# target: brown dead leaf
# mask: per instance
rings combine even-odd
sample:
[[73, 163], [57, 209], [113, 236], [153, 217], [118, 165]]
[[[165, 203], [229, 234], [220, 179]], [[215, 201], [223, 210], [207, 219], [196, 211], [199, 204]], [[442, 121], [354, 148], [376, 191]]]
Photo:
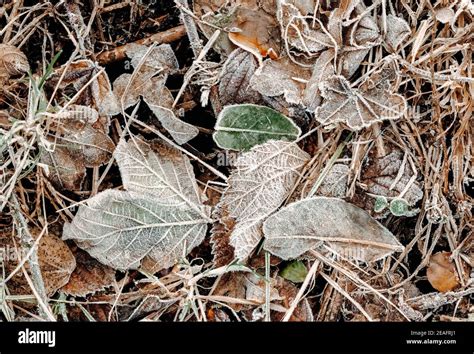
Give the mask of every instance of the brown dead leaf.
[[77, 249], [74, 254], [75, 256], [77, 265], [70, 277], [68, 282], [60, 290], [68, 295], [84, 297], [102, 290], [113, 285], [115, 281], [115, 271], [111, 268], [102, 264], [91, 257], [85, 252], [79, 249]]
[[48, 178], [56, 188], [63, 190], [69, 190], [74, 191], [81, 190], [82, 183], [85, 177], [86, 171], [83, 159], [78, 159], [71, 155], [68, 149], [60, 146], [56, 146], [53, 151], [43, 150], [39, 161], [46, 166], [45, 173]]
[[0, 44], [0, 77], [6, 77], [22, 75], [27, 73], [31, 70], [26, 56], [23, 52], [14, 46], [6, 44]]
[[306, 85], [304, 92], [303, 103], [308, 111], [314, 112], [317, 107], [321, 105], [322, 99], [319, 85], [327, 78], [335, 74], [334, 65], [334, 57], [335, 53], [333, 49], [329, 49], [321, 53], [321, 54], [316, 61], [313, 67], [312, 75]]
[[[276, 304], [281, 305], [285, 311], [289, 309], [293, 301], [296, 297], [299, 290], [296, 286], [289, 281], [283, 278], [278, 276], [276, 279], [276, 285], [275, 285], [279, 295], [282, 300], [276, 301]], [[314, 321], [314, 319], [311, 307], [307, 298], [303, 298], [298, 304], [289, 320], [291, 322], [310, 322]], [[272, 321], [278, 322], [282, 320], [286, 312], [280, 311], [272, 311]]]
[[453, 290], [460, 285], [456, 270], [454, 263], [450, 260], [451, 252], [439, 252], [431, 256], [428, 266], [427, 273], [428, 280], [433, 287], [437, 290], [441, 292], [448, 292]]
[[299, 104], [303, 101], [303, 97], [306, 84], [306, 81], [310, 79], [311, 71], [307, 68], [302, 67], [296, 64], [286, 57], [275, 60], [267, 59], [261, 68], [255, 72], [250, 81], [250, 86], [264, 96], [273, 97], [282, 95], [289, 104]]
[[387, 23], [387, 32], [385, 38], [385, 42], [391, 51], [395, 52], [398, 48], [405, 40], [411, 33], [411, 29], [407, 22], [401, 17], [399, 17], [389, 14], [386, 19]]
[[219, 99], [222, 105], [223, 106], [231, 104], [250, 103], [257, 103], [262, 99], [259, 93], [250, 87], [250, 80], [257, 69], [258, 65], [257, 61], [251, 53], [239, 48], [232, 52], [226, 62], [225, 62], [220, 75], [219, 90]]

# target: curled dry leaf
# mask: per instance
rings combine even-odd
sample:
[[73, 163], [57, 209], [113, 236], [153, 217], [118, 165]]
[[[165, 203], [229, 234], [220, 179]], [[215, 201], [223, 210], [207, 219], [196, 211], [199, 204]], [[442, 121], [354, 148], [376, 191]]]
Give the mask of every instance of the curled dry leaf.
[[320, 89], [320, 83], [324, 81], [326, 78], [330, 77], [335, 74], [334, 65], [333, 63], [334, 59], [335, 53], [333, 49], [329, 49], [321, 53], [321, 54], [316, 61], [313, 67], [311, 76], [305, 87], [303, 95], [303, 103], [308, 111], [314, 112], [317, 107], [321, 105], [322, 99]]
[[404, 153], [398, 149], [394, 149], [384, 157], [375, 157], [375, 151], [370, 151], [368, 162], [363, 168], [360, 179], [362, 189], [357, 192], [352, 201], [355, 204], [369, 212], [376, 218], [381, 218], [387, 216], [388, 212], [376, 211], [377, 195], [386, 199], [390, 199], [401, 197], [412, 207], [423, 197], [423, 192], [421, 188], [420, 182], [415, 180], [411, 182], [414, 172], [407, 160], [404, 164]]
[[20, 50], [14, 46], [6, 44], [0, 44], [0, 77], [4, 77], [7, 78], [11, 76], [23, 75], [29, 72], [30, 68], [26, 55]]
[[263, 230], [265, 237], [264, 249], [284, 259], [294, 259], [313, 249], [321, 249], [326, 246], [336, 253], [349, 258], [366, 262], [372, 262], [383, 258], [395, 252], [401, 252], [404, 248], [392, 233], [363, 210], [338, 198], [315, 197], [290, 204], [268, 218], [263, 222]]
[[209, 220], [209, 209], [203, 205], [189, 159], [170, 147], [161, 145], [153, 146], [138, 138], [134, 137], [127, 143], [121, 140], [114, 154], [120, 169], [126, 191], [107, 190], [98, 194], [79, 207], [78, 211], [72, 222], [64, 225], [63, 239], [73, 239], [83, 249], [102, 263], [117, 269], [138, 268], [143, 258], [147, 257], [155, 262], [155, 271], [172, 266], [181, 257], [187, 254], [203, 241]]
[[315, 112], [315, 118], [324, 125], [334, 125], [337, 123], [343, 123], [351, 129], [356, 131], [370, 126], [376, 122], [381, 122], [385, 120], [394, 120], [400, 118], [404, 113], [406, 109], [406, 101], [402, 96], [391, 92], [389, 80], [377, 77], [362, 84], [357, 88], [353, 88], [349, 82], [343, 76], [333, 75], [329, 79], [321, 84], [321, 95], [325, 100], [322, 106], [318, 107]]
[[306, 83], [311, 77], [311, 71], [294, 63], [289, 58], [285, 57], [277, 60], [266, 60], [261, 68], [255, 72], [250, 81], [250, 86], [264, 96], [273, 97], [282, 95], [289, 104], [299, 104], [303, 101], [303, 97]]
[[229, 56], [223, 67], [220, 75], [219, 90], [219, 97], [220, 103], [224, 106], [230, 104], [253, 103], [258, 103], [261, 99], [260, 94], [250, 87], [250, 80], [257, 69], [258, 63], [252, 54], [240, 48], [233, 51]]
[[216, 264], [221, 264], [236, 258], [242, 261], [249, 256], [262, 237], [261, 226], [263, 221], [280, 206], [297, 180], [299, 172], [309, 159], [309, 155], [300, 149], [296, 144], [283, 141], [269, 141], [264, 144], [255, 146], [249, 151], [241, 154], [236, 161], [235, 169], [229, 178], [228, 185], [215, 212], [220, 218], [218, 225], [214, 228], [212, 237], [213, 245], [213, 252]]
[[385, 42], [388, 46], [391, 51], [395, 52], [398, 48], [411, 33], [411, 29], [407, 22], [403, 18], [399, 17], [390, 14], [386, 17], [387, 25], [387, 32], [385, 38]]
[[281, 140], [294, 141], [300, 136], [301, 130], [290, 119], [276, 111], [268, 107], [249, 104], [226, 106], [221, 112], [217, 120], [213, 137], [218, 146], [225, 149], [241, 150], [246, 151], [257, 145], [262, 144], [270, 140]]
[[61, 291], [68, 295], [84, 297], [86, 296], [102, 290], [113, 285], [115, 281], [115, 271], [111, 268], [100, 263], [91, 257], [85, 252], [78, 249], [74, 253], [77, 265], [71, 275], [67, 284], [62, 287]]
[[429, 265], [427, 271], [427, 276], [428, 280], [433, 287], [437, 290], [441, 292], [445, 292], [452, 291], [460, 285], [456, 270], [454, 263], [450, 259], [451, 253], [447, 252], [438, 252], [430, 257]]

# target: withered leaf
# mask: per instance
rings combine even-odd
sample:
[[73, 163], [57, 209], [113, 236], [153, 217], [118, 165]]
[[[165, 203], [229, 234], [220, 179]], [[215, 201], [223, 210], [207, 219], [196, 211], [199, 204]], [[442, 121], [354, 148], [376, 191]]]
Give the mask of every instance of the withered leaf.
[[217, 208], [217, 213], [220, 218], [221, 228], [219, 233], [215, 233], [212, 237], [214, 245], [213, 254], [218, 258], [221, 252], [229, 252], [227, 245], [231, 246], [234, 250], [234, 258], [242, 260], [247, 258], [261, 239], [262, 235], [261, 226], [264, 219], [277, 209], [287, 196], [296, 180], [301, 169], [309, 159], [309, 155], [300, 149], [296, 144], [283, 141], [269, 141], [264, 144], [253, 147], [250, 151], [242, 153], [238, 158], [234, 170], [229, 178], [227, 187]]
[[115, 271], [111, 268], [102, 264], [91, 257], [85, 252], [78, 249], [74, 254], [76, 259], [77, 266], [72, 273], [67, 284], [62, 287], [61, 291], [68, 295], [84, 297], [104, 289], [113, 285], [115, 281]]
[[456, 268], [454, 264], [450, 259], [451, 253], [449, 252], [438, 252], [430, 257], [429, 265], [427, 271], [427, 276], [428, 280], [433, 287], [437, 290], [441, 292], [447, 292], [453, 290], [460, 285], [459, 278], [458, 279]]
[[320, 105], [322, 101], [319, 85], [327, 78], [335, 74], [334, 65], [333, 63], [335, 54], [333, 49], [329, 49], [321, 53], [316, 62], [313, 68], [312, 74], [309, 80], [306, 85], [304, 92], [303, 103], [308, 111], [313, 111]]
[[295, 259], [311, 249], [321, 248], [324, 244], [334, 252], [343, 256], [357, 260], [368, 262], [376, 261], [393, 253], [403, 251], [403, 247], [392, 233], [363, 210], [339, 198], [315, 197], [293, 203], [283, 208], [265, 220], [263, 227], [265, 238], [264, 248], [270, 252], [284, 259]]
[[376, 80], [363, 84], [358, 88], [353, 88], [349, 82], [342, 76], [334, 75], [329, 78], [321, 86], [321, 95], [325, 100], [322, 106], [318, 107], [315, 112], [315, 118], [324, 125], [334, 125], [339, 122], [343, 123], [353, 130], [360, 130], [377, 122], [381, 122], [385, 120], [394, 120], [400, 118], [404, 113], [406, 109], [406, 101], [401, 95], [395, 94], [390, 91], [390, 85], [387, 79]]
[[73, 191], [80, 190], [86, 173], [84, 162], [82, 159], [78, 159], [71, 155], [70, 151], [66, 147], [56, 146], [53, 151], [42, 150], [40, 162], [46, 166], [45, 173], [49, 180], [58, 188], [64, 190], [69, 190]]
[[66, 244], [58, 237], [54, 235], [44, 235], [40, 241], [38, 249], [38, 257], [40, 268], [46, 291], [49, 296], [53, 295], [54, 293], [68, 282], [72, 273], [76, 267], [76, 261], [74, 255]]
[[246, 103], [258, 103], [260, 100], [260, 94], [250, 87], [250, 80], [259, 65], [252, 54], [242, 49], [238, 48], [230, 54], [222, 69], [220, 76], [219, 89], [219, 99], [222, 105]]
[[302, 67], [294, 63], [289, 58], [286, 57], [276, 60], [267, 59], [261, 68], [255, 72], [250, 81], [250, 86], [264, 96], [272, 97], [282, 95], [288, 103], [298, 104], [302, 102], [305, 88], [306, 82], [311, 76], [311, 71], [307, 68]]
[[385, 39], [385, 42], [388, 46], [391, 51], [396, 51], [397, 49], [411, 33], [411, 29], [407, 22], [403, 18], [399, 17], [389, 14], [386, 19], [387, 23], [387, 31]]
[[0, 43], [0, 77], [4, 76], [5, 77], [15, 76], [25, 74], [30, 71], [30, 67], [26, 56], [23, 52], [14, 46], [13, 45], [3, 44]]
[[[370, 14], [366, 14], [358, 21], [354, 24], [351, 30], [350, 41], [349, 40], [350, 45], [358, 47], [364, 47], [369, 48], [379, 44], [381, 40], [379, 29], [377, 24], [374, 18]], [[359, 15], [365, 11], [364, 6], [359, 5], [355, 12]]]
[[346, 194], [347, 186], [348, 179], [350, 170], [347, 165], [338, 163], [333, 166], [325, 177], [317, 191], [318, 195], [329, 197], [344, 198]]
[[201, 197], [188, 158], [169, 147], [161, 147], [156, 154], [151, 145], [134, 136], [128, 143], [121, 140], [114, 155], [120, 168], [126, 191], [107, 190], [98, 194], [79, 207], [78, 211], [72, 222], [64, 224], [63, 239], [73, 239], [83, 249], [102, 263], [117, 269], [138, 268], [143, 258], [147, 257], [155, 262], [155, 271], [172, 266], [181, 257], [186, 255], [204, 239], [209, 219], [209, 210], [201, 202]]

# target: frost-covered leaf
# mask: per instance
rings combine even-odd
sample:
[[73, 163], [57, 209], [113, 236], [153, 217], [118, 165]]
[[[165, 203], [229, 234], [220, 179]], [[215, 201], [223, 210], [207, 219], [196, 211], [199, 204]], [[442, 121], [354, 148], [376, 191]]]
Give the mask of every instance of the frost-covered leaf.
[[322, 103], [322, 99], [320, 90], [319, 85], [327, 78], [335, 74], [334, 67], [334, 49], [329, 49], [321, 53], [313, 67], [313, 71], [311, 76], [309, 80], [306, 85], [304, 92], [303, 103], [308, 111], [314, 112], [315, 109]]
[[82, 159], [78, 159], [71, 155], [68, 149], [57, 145], [53, 151], [42, 150], [40, 162], [47, 167], [45, 169], [45, 174], [50, 181], [58, 188], [62, 190], [69, 190], [73, 191], [80, 190], [86, 173], [84, 162]]
[[399, 46], [403, 43], [406, 38], [410, 35], [411, 31], [410, 27], [406, 21], [402, 17], [398, 17], [391, 14], [386, 16], [387, 26], [387, 31], [385, 39], [385, 43], [387, 44], [391, 51], [396, 51]]
[[194, 210], [177, 205], [161, 204], [154, 198], [136, 193], [111, 190], [106, 190], [93, 197], [80, 207], [72, 222], [64, 225], [63, 240], [72, 239], [92, 256], [104, 264], [122, 270], [139, 267], [141, 260], [148, 255], [154, 259], [160, 269], [172, 266], [178, 260], [203, 241], [209, 220]]
[[[365, 14], [361, 19], [354, 24], [351, 30], [351, 34], [349, 44], [353, 46], [369, 48], [376, 45], [380, 43], [381, 39], [379, 29], [377, 24], [374, 18], [369, 14]], [[357, 15], [361, 15], [365, 11], [364, 6], [358, 6], [355, 11]]]
[[226, 258], [230, 258], [228, 252], [233, 253], [233, 258], [243, 260], [249, 256], [262, 237], [261, 228], [262, 222], [281, 205], [296, 181], [302, 168], [309, 159], [309, 155], [303, 151], [295, 144], [283, 141], [269, 141], [264, 144], [255, 146], [249, 151], [241, 154], [237, 160], [235, 168], [228, 180], [228, 185], [217, 208], [217, 213], [220, 218], [218, 233], [213, 232], [213, 252], [217, 260], [221, 257], [223, 253], [227, 253]]
[[284, 259], [295, 259], [310, 250], [320, 248], [325, 245], [337, 253], [350, 258], [367, 262], [375, 261], [398, 251], [403, 251], [403, 247], [392, 233], [374, 219], [367, 212], [339, 198], [316, 197], [293, 203], [285, 207], [265, 220], [263, 227], [265, 238], [264, 248], [274, 254]]
[[[388, 215], [388, 210], [376, 206], [377, 199], [381, 197], [389, 200], [400, 197], [403, 191], [403, 199], [407, 202], [408, 206], [412, 207], [423, 197], [423, 193], [420, 183], [417, 181], [410, 182], [414, 174], [410, 165], [407, 160], [404, 164], [404, 153], [399, 149], [393, 149], [386, 156], [380, 157], [374, 156], [375, 152], [370, 152], [368, 161], [363, 167], [360, 179], [361, 187], [355, 195], [352, 201], [355, 204], [371, 213], [375, 218], [381, 218]], [[411, 184], [405, 192], [405, 190], [409, 182]]]
[[342, 76], [333, 75], [321, 85], [321, 94], [325, 100], [322, 106], [318, 107], [315, 112], [315, 118], [324, 125], [334, 125], [337, 123], [343, 123], [353, 130], [359, 130], [380, 121], [398, 119], [403, 115], [406, 109], [406, 101], [401, 95], [395, 94], [390, 91], [390, 83], [387, 79], [379, 78], [361, 84], [359, 88], [353, 88], [349, 82]]
[[26, 55], [20, 50], [13, 45], [3, 44], [0, 43], [0, 77], [6, 77], [20, 75], [28, 73], [30, 67]]
[[366, 57], [370, 50], [371, 49], [353, 47], [349, 46], [342, 47], [340, 54], [339, 52], [338, 71], [346, 78], [351, 78], [356, 72], [359, 68], [363, 61]]
[[74, 256], [69, 248], [64, 241], [54, 235], [43, 235], [39, 243], [38, 250], [38, 256], [39, 264], [46, 291], [49, 296], [53, 295], [55, 292], [69, 281], [70, 277], [76, 266], [76, 261]]
[[261, 68], [255, 72], [250, 81], [250, 86], [264, 96], [273, 97], [282, 95], [288, 103], [297, 104], [302, 103], [306, 82], [311, 76], [311, 71], [294, 63], [287, 57], [276, 60], [267, 59]]
[[451, 22], [451, 21], [456, 18], [455, 13], [451, 7], [443, 7], [435, 10], [435, 16], [436, 20], [444, 24]]
[[74, 253], [77, 265], [72, 273], [67, 284], [62, 287], [61, 291], [68, 295], [84, 297], [88, 295], [104, 289], [113, 285], [115, 281], [115, 270], [102, 264], [90, 256], [85, 252], [79, 249]]
[[102, 263], [117, 269], [137, 268], [145, 256], [155, 263], [154, 271], [171, 266], [180, 258], [187, 254], [203, 240], [210, 220], [208, 208], [202, 205], [200, 192], [198, 189], [189, 159], [169, 146], [156, 142], [150, 144], [137, 137], [132, 137], [128, 143], [121, 141], [114, 154], [120, 169], [126, 191], [107, 190], [98, 194], [79, 207], [78, 211], [72, 222], [64, 225], [63, 239], [74, 239], [78, 245]]
[[258, 103], [260, 100], [260, 94], [250, 87], [250, 79], [255, 72], [258, 66], [257, 61], [251, 53], [239, 48], [233, 51], [229, 56], [222, 69], [219, 85], [219, 100], [222, 105], [248, 103]]
[[298, 7], [293, 4], [291, 0], [282, 0], [278, 1], [277, 16], [283, 37], [287, 39], [289, 44], [295, 48], [310, 55], [318, 52], [334, 45], [331, 39], [323, 29], [318, 21], [311, 21], [312, 16], [305, 17], [300, 11]]
[[396, 216], [404, 216], [408, 214], [409, 212], [409, 207], [408, 203], [405, 199], [401, 198], [394, 198], [390, 203], [390, 204], [389, 208], [391, 213]]
[[347, 184], [350, 170], [348, 166], [344, 164], [335, 164], [328, 173], [325, 177], [317, 191], [317, 194], [322, 196], [331, 197], [343, 198], [346, 196]]
[[280, 276], [295, 283], [300, 283], [304, 281], [307, 275], [308, 271], [306, 267], [302, 261], [296, 260], [295, 260], [286, 265], [280, 272]]
[[225, 149], [242, 150], [248, 150], [257, 145], [262, 144], [270, 140], [282, 140], [293, 141], [297, 139], [302, 131], [289, 118], [270, 108], [251, 104], [226, 106], [221, 112], [217, 120], [213, 137], [218, 146]]

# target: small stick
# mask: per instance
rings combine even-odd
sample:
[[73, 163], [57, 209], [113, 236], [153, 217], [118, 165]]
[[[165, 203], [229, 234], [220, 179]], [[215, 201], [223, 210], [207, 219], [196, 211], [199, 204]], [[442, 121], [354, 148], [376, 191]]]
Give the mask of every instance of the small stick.
[[[185, 27], [181, 25], [165, 31], [154, 34], [149, 37], [144, 38], [135, 42], [133, 42], [134, 44], [149, 45], [153, 43], [161, 44], [164, 43], [170, 43], [178, 40], [185, 36], [186, 32]], [[99, 64], [103, 65], [122, 60], [126, 59], [126, 51], [130, 48], [130, 44], [126, 44], [109, 51], [106, 51], [96, 55], [97, 60]]]

